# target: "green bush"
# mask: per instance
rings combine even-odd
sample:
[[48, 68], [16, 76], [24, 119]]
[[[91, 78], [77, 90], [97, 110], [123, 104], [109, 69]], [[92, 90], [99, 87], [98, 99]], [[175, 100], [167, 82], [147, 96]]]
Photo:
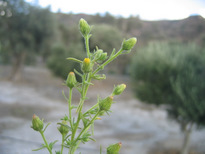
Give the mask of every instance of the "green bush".
[[[175, 116], [193, 121], [194, 121], [200, 124], [203, 118], [200, 116], [205, 116], [205, 96], [203, 93], [205, 89], [205, 52], [195, 45], [191, 44], [186, 45], [174, 43], [158, 43], [154, 42], [156, 43], [151, 43], [146, 47], [137, 52], [132, 61], [131, 71], [131, 75], [135, 85], [134, 89], [137, 97], [143, 101], [149, 103], [158, 105], [163, 104], [169, 104], [172, 108], [172, 112], [178, 112]], [[196, 113], [200, 113], [197, 117]], [[202, 122], [205, 124], [205, 121]]]
[[[66, 58], [71, 57], [77, 57], [77, 58], [82, 60], [85, 54], [83, 51], [83, 45], [79, 44], [74, 44], [69, 46], [69, 48], [68, 48], [63, 45], [57, 44], [59, 45], [54, 45], [54, 47], [52, 49], [51, 54], [47, 61], [47, 65], [55, 75], [60, 77], [64, 79], [66, 79], [67, 75], [68, 75], [67, 72], [74, 71], [74, 68], [80, 72], [80, 65], [77, 63], [76, 62], [67, 60]], [[78, 80], [78, 75], [77, 78]]]
[[[205, 97], [204, 93], [205, 89], [205, 50], [200, 49], [199, 47], [194, 44], [163, 43], [156, 43], [151, 43], [146, 47], [137, 52], [133, 59], [131, 69], [131, 75], [134, 82], [134, 90], [137, 97], [141, 100], [147, 103], [159, 105], [162, 104], [166, 104], [168, 107], [168, 111], [169, 115], [178, 121], [185, 132], [187, 132], [186, 136], [190, 134], [192, 127], [187, 127], [195, 124], [199, 126], [205, 125]], [[185, 142], [184, 145], [188, 146]]]

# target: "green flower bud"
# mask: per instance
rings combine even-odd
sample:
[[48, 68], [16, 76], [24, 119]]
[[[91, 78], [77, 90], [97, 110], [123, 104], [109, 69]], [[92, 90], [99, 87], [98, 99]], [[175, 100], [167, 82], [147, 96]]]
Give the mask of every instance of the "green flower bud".
[[43, 129], [44, 123], [43, 125], [43, 120], [40, 120], [39, 117], [34, 114], [32, 118], [32, 124], [31, 128], [32, 128], [36, 131], [41, 131]]
[[74, 72], [70, 72], [68, 75], [66, 82], [66, 84], [69, 88], [73, 88], [77, 82], [76, 80], [75, 73]]
[[63, 120], [61, 125], [59, 126], [61, 127], [58, 127], [59, 132], [63, 135], [67, 135], [69, 131], [68, 127], [65, 126], [67, 126], [67, 122], [64, 120]]
[[85, 22], [85, 20], [81, 18], [79, 22], [79, 25], [80, 31], [84, 38], [86, 36], [90, 33], [91, 29], [91, 28], [88, 24], [86, 20]]
[[82, 65], [82, 70], [84, 73], [88, 73], [92, 71], [92, 65], [89, 58], [85, 58]]
[[119, 95], [125, 90], [126, 86], [125, 84], [121, 84], [115, 87], [114, 88], [113, 93], [112, 91], [112, 96], [117, 95]]
[[108, 147], [107, 150], [107, 154], [119, 154], [119, 150], [120, 150], [122, 143], [121, 145], [121, 141], [120, 143], [113, 144]]
[[134, 46], [136, 44], [137, 40], [134, 36], [133, 38], [127, 39], [129, 40], [124, 40], [122, 44], [122, 49], [125, 50], [131, 50]]
[[99, 101], [99, 107], [100, 111], [109, 111], [113, 102], [113, 96], [110, 96], [104, 99]]
[[102, 49], [98, 49], [95, 53], [95, 59], [99, 60], [98, 59], [102, 56], [100, 55], [104, 52], [103, 51]]
[[108, 55], [107, 57], [107, 52], [102, 52], [104, 51], [100, 49], [96, 51], [96, 56], [95, 57], [96, 61], [100, 63], [107, 59]]

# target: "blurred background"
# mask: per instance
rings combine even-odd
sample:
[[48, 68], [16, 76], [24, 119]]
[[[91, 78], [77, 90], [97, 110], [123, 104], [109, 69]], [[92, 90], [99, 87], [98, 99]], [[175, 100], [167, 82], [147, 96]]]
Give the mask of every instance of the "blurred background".
[[[193, 154], [205, 154], [205, 131], [203, 127], [205, 123], [205, 20], [205, 2], [201, 0], [193, 0], [139, 1], [129, 0], [125, 1], [105, 0], [101, 2], [95, 1], [33, 0], [0, 0], [0, 154], [22, 154], [47, 153], [43, 150], [36, 152], [30, 151], [41, 146], [42, 140], [39, 134], [30, 128], [33, 113], [35, 113], [47, 123], [52, 122], [45, 135], [50, 141], [61, 140], [57, 127], [57, 123], [67, 112], [67, 104], [62, 95], [62, 90], [69, 93], [63, 83], [67, 76], [68, 72], [73, 71], [74, 68], [80, 71], [80, 67], [77, 63], [66, 60], [67, 57], [74, 57], [82, 60], [85, 56], [84, 41], [78, 29], [78, 22], [83, 17], [90, 25], [94, 25], [92, 29], [92, 36], [90, 40], [90, 48], [92, 52], [97, 47], [110, 54], [114, 47], [118, 51], [124, 38], [137, 37], [138, 41], [131, 53], [119, 57], [105, 68], [104, 72], [107, 76], [106, 81], [95, 81], [88, 94], [89, 99], [86, 103], [85, 109], [97, 102], [97, 94], [104, 98], [111, 93], [114, 85], [122, 83], [127, 84], [127, 89], [122, 95], [116, 98], [116, 103], [112, 107], [112, 112], [110, 116], [102, 117], [101, 121], [96, 121], [94, 138], [98, 141], [82, 145], [80, 150], [85, 154], [94, 154], [99, 153], [100, 145], [105, 149], [109, 144], [122, 142], [121, 154], [177, 154], [181, 152]], [[77, 104], [80, 96], [76, 90], [72, 101]], [[54, 148], [60, 149], [60, 141]]]

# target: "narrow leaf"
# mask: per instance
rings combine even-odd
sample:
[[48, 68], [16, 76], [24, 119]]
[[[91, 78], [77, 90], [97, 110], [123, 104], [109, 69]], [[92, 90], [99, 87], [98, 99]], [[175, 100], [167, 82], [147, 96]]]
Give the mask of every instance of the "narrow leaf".
[[65, 58], [68, 60], [72, 60], [76, 62], [82, 63], [82, 61], [78, 59], [71, 57]]

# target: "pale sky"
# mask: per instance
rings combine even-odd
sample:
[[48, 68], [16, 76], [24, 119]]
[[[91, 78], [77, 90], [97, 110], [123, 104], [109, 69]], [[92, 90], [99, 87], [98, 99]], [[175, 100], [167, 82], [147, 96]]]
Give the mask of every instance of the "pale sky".
[[77, 13], [94, 14], [98, 13], [103, 14], [108, 11], [111, 15], [116, 16], [128, 17], [131, 15], [135, 16], [139, 15], [141, 19], [146, 20], [157, 20], [166, 19], [170, 20], [186, 18], [192, 14], [199, 14], [205, 18], [205, 0], [25, 0], [31, 2], [38, 2], [38, 4], [44, 7], [50, 5], [53, 12], [57, 12], [60, 9], [64, 13], [69, 13], [71, 12], [75, 14]]

